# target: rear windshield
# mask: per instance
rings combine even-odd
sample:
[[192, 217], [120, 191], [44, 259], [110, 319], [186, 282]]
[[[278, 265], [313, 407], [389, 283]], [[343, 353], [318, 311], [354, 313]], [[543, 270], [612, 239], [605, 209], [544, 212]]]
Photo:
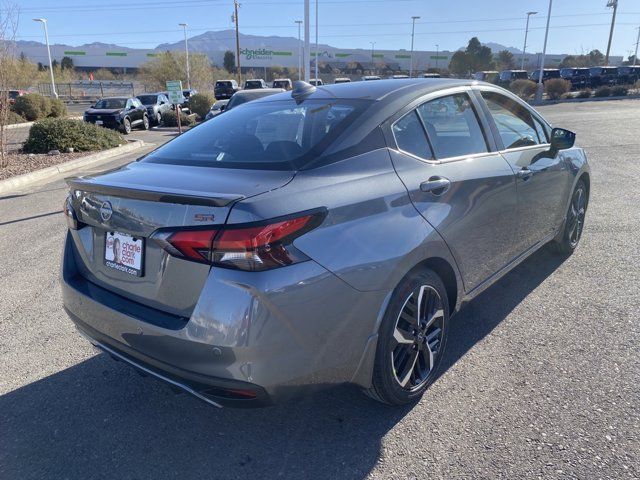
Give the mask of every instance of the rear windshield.
[[217, 87], [232, 87], [232, 83], [229, 81], [217, 81], [216, 84]]
[[112, 98], [110, 99], [104, 99], [99, 101], [95, 104], [94, 108], [99, 109], [121, 109], [125, 107], [126, 103], [126, 99], [116, 98]]
[[141, 95], [137, 97], [141, 102], [142, 104], [147, 105], [151, 105], [156, 103], [157, 101], [157, 95]]
[[262, 82], [260, 81], [247, 81], [246, 84], [249, 87], [260, 87], [262, 86]]
[[353, 121], [369, 105], [371, 101], [337, 99], [333, 100], [308, 100], [299, 105], [293, 99], [271, 102], [252, 102], [221, 114], [180, 136], [151, 153], [141, 161], [145, 162], [208, 167], [258, 169], [271, 170], [296, 170], [320, 155], [349, 123]]

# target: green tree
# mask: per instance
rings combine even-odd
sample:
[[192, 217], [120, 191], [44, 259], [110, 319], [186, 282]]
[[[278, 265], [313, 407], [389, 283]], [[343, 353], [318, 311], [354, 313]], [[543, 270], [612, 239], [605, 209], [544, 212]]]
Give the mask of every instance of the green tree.
[[467, 76], [470, 72], [470, 66], [468, 61], [468, 57], [465, 51], [459, 50], [454, 53], [452, 57], [449, 65], [449, 69], [454, 75], [459, 76]]
[[61, 61], [61, 68], [64, 70], [71, 70], [75, 67], [74, 66], [72, 58], [68, 57], [69, 56], [64, 56]]
[[[165, 90], [167, 80], [181, 80], [186, 87], [186, 60], [184, 52], [168, 51], [160, 54], [152, 60], [141, 65], [139, 72], [139, 76], [146, 86], [154, 90]], [[194, 53], [189, 56], [191, 87], [201, 90], [210, 89], [213, 79], [213, 70], [210, 61], [205, 54]]]
[[232, 51], [228, 50], [224, 53], [223, 64], [224, 69], [231, 73], [235, 72], [236, 68], [236, 64], [235, 55]]
[[55, 59], [54, 58], [51, 64], [54, 69], [59, 66], [59, 62]]
[[589, 66], [594, 66], [603, 65], [605, 58], [604, 54], [597, 49], [593, 50], [588, 53], [589, 61]]
[[495, 67], [492, 52], [490, 48], [482, 45], [477, 37], [474, 37], [469, 40], [468, 45], [465, 51], [468, 57], [468, 61], [472, 71], [490, 70]]
[[515, 61], [514, 56], [509, 50], [503, 50], [497, 53], [497, 65], [500, 70], [512, 70], [515, 66]]

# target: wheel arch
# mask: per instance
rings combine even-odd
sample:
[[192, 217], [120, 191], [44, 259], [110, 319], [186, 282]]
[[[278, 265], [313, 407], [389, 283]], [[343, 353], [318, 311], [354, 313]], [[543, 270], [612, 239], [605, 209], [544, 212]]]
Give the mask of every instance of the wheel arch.
[[576, 182], [576, 183], [582, 180], [585, 184], [587, 191], [587, 207], [589, 202], [591, 185], [590, 184], [590, 176], [588, 171], [584, 171], [578, 178]]
[[441, 257], [435, 256], [425, 259], [413, 267], [407, 274], [408, 275], [418, 270], [427, 269], [433, 270], [443, 282], [447, 294], [450, 314], [451, 315], [456, 311], [459, 294], [459, 283], [456, 271], [449, 261]]

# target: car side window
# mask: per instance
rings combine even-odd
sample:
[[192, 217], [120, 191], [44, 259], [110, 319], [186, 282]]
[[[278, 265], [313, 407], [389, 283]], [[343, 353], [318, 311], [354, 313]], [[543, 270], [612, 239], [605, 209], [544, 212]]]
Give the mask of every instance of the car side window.
[[393, 125], [392, 129], [398, 148], [415, 156], [428, 160], [434, 158], [427, 140], [423, 126], [415, 110], [400, 119]]
[[540, 129], [545, 130], [540, 126], [536, 125], [536, 121], [531, 113], [526, 107], [503, 95], [495, 92], [482, 91], [481, 94], [484, 99], [497, 128], [505, 149], [518, 148], [542, 144], [547, 143], [546, 135], [540, 136]]
[[132, 99], [128, 99], [126, 103], [126, 107], [124, 108], [129, 109], [133, 106], [133, 102]]
[[487, 144], [474, 109], [469, 98], [466, 94], [454, 94], [433, 100], [419, 106], [417, 110], [426, 130], [427, 135], [437, 159], [484, 153], [488, 152]]

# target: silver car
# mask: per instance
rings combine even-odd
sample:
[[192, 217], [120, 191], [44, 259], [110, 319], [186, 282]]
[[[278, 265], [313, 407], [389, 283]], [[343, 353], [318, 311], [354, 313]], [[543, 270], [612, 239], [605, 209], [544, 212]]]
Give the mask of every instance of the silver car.
[[549, 125], [536, 111], [507, 91], [490, 84], [451, 79], [410, 79], [347, 83], [316, 88], [300, 81], [293, 90], [244, 104], [195, 128], [127, 166], [95, 176], [69, 179], [70, 193], [64, 209], [69, 227], [62, 266], [63, 305], [80, 332], [106, 353], [215, 405], [261, 406], [336, 384], [351, 382], [381, 402], [398, 405], [416, 401], [433, 381], [446, 344], [450, 317], [467, 302], [541, 247], [549, 244], [563, 255], [571, 254], [580, 241], [588, 202], [591, 175], [583, 150], [574, 146], [575, 134]]

